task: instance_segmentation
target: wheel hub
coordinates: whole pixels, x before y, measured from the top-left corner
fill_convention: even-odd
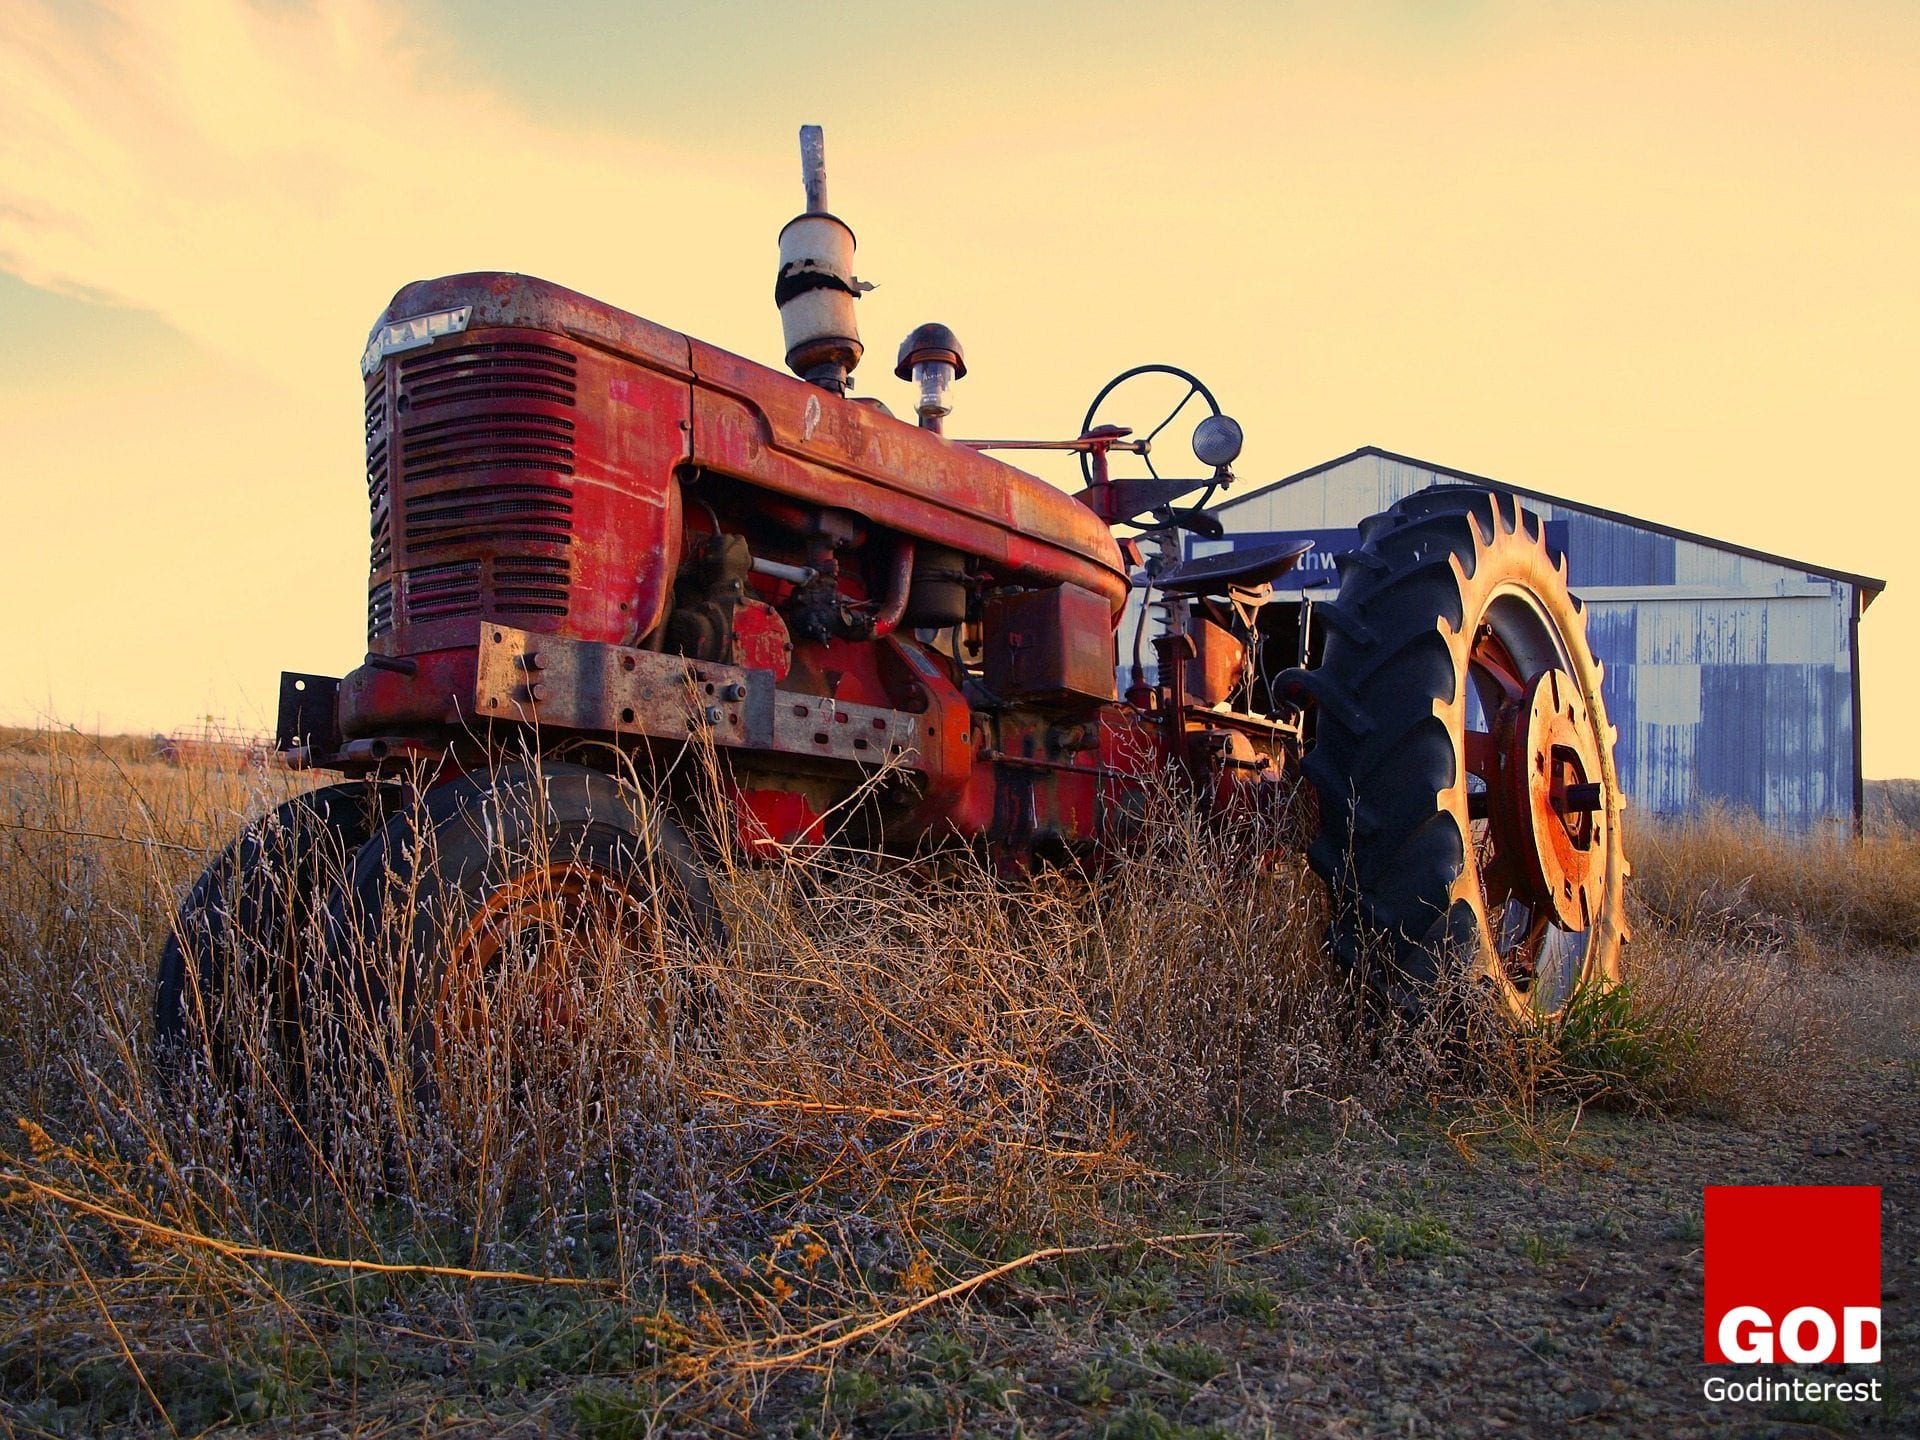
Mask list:
[[[529,868],[495,889],[453,946],[441,986],[440,1023],[435,1033],[444,1041],[458,1036],[470,1040],[496,1025],[514,1025],[538,1050],[583,1039],[584,1019],[579,1010],[582,965],[613,937],[622,934],[624,892],[608,877],[577,865],[557,863]]]
[[[1587,706],[1571,676],[1552,667],[1535,676],[1505,718],[1498,799],[1491,812],[1497,849],[1514,863],[1509,873],[1518,881],[1517,898],[1548,911],[1554,923],[1566,931],[1585,932],[1600,907],[1605,879],[1604,814],[1600,804],[1601,747]]]

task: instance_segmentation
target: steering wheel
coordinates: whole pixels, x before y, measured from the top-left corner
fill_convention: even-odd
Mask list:
[[[1215,469],[1214,478],[1200,504],[1203,508],[1219,483],[1229,477],[1225,470],[1239,452],[1243,436],[1239,425],[1224,412],[1207,385],[1184,368],[1162,363],[1151,363],[1130,368],[1108,381],[1093,398],[1080,429],[1083,436],[1091,430],[1101,406],[1113,392],[1136,378],[1150,374],[1168,374],[1186,382],[1188,387],[1165,417],[1137,442],[1140,456],[1150,475],[1156,480],[1163,479],[1152,460],[1151,443],[1199,396],[1211,412],[1194,431],[1194,451],[1201,462]],[[1078,455],[1085,485],[1094,484],[1093,456],[1084,450]]]

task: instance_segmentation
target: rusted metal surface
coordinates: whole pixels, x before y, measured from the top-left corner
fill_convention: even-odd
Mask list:
[[[906,612],[913,577],[915,554],[914,541],[902,540],[895,544],[895,551],[890,569],[889,588],[873,618],[871,638],[880,639],[892,634],[899,624]]]
[[[1222,626],[1202,616],[1194,616],[1189,623],[1189,633],[1194,642],[1195,654],[1187,663],[1186,690],[1193,702],[1202,706],[1210,706],[1230,699],[1241,686],[1247,657],[1246,645]]]
[[[793,647],[791,635],[783,619],[773,606],[757,599],[748,599],[737,607],[732,618],[732,644],[734,661],[745,668],[769,671],[777,681],[785,678],[791,670]]]
[[[377,768],[395,766],[410,768],[418,766],[436,767],[444,756],[445,746],[413,735],[363,737],[347,741],[332,760],[347,766]],[[457,766],[448,768],[445,773],[449,779],[460,770]]]
[[[338,712],[340,733],[347,738],[393,733],[412,727],[459,726],[473,721],[472,700],[481,629],[479,619],[469,619],[453,634],[445,637],[449,647],[409,657],[414,663],[411,670],[395,670],[370,662],[352,671],[340,681]]]
[[[1107,700],[1113,699],[1113,658],[1111,634],[1103,620],[1101,598],[1076,586],[1064,585],[1055,588],[993,598],[987,601],[985,619],[985,663],[987,687],[1006,699]]]
[[[647,515],[677,501],[664,477],[685,458],[802,501],[851,509],[886,527],[982,557],[1030,584],[1068,580],[1107,596],[1116,612],[1127,590],[1115,542],[1098,518],[1047,483],[928,432],[560,287],[530,277],[479,273],[409,285],[396,296],[381,321],[458,306],[472,308],[467,330],[431,345],[387,358],[369,385],[369,484],[383,455],[390,467],[414,402],[400,412],[402,366],[436,379],[437,369],[467,355],[475,378],[511,356],[477,347],[507,344],[553,347],[575,368],[572,405],[562,407],[554,395],[493,396],[528,410],[522,430],[573,421],[572,458],[541,456],[573,466],[572,505],[619,509],[573,513],[572,541],[638,551],[646,537],[677,539],[677,526],[656,526]],[[649,628],[650,595],[626,593],[648,577],[614,574],[623,555],[613,554],[603,575],[575,574],[575,601],[602,597],[613,613],[569,617],[568,631],[586,638],[637,638]],[[376,636],[374,648],[395,654],[433,648],[435,636],[416,633],[405,647]],[[457,400],[431,419],[473,419]],[[388,505],[402,498],[403,487],[388,472]],[[622,486],[641,488],[619,507]],[[610,635],[623,619],[631,624],[624,637]],[[623,539],[636,520],[643,533]]]
[[[920,755],[920,719],[917,715],[823,697],[776,691],[771,749],[793,755],[802,755],[867,764],[896,763],[915,767]]]
[[[977,764],[977,751],[983,747],[986,716],[976,713],[944,658],[897,633],[874,646],[875,677],[886,694],[898,696],[900,705],[919,719],[919,762],[925,796],[903,834],[937,832],[949,827],[961,834],[979,834],[980,816],[967,813],[967,788],[977,783],[986,767]]]
[[[762,788],[742,785],[733,791],[736,836],[745,854],[760,859],[772,859],[785,846],[820,844],[825,838],[823,816],[808,794],[796,788]]]
[[[770,748],[774,740],[772,675],[718,663],[599,643],[570,641],[503,626],[488,626],[481,638],[471,714],[480,719],[522,721],[574,730],[591,730],[680,741],[703,734],[719,745]]]
[[[1534,908],[1544,907],[1554,923],[1571,932],[1584,932],[1599,908],[1605,881],[1606,848],[1599,833],[1609,822],[1605,810],[1583,803],[1601,774],[1600,742],[1572,677],[1556,668],[1535,676],[1500,715],[1494,737],[1497,764],[1486,776],[1494,838],[1494,862],[1485,875],[1491,893],[1511,893]]]
[[[446,342],[389,357],[367,383],[367,483],[373,510],[368,649],[387,656],[413,655],[456,643],[464,622],[477,616],[586,639],[630,643],[657,626],[669,603],[681,536],[677,469],[688,456],[686,383],[577,343],[551,329],[475,325]]]
[[[501,726],[669,745],[707,737],[739,766],[738,801],[757,845],[811,837],[857,775],[888,764],[910,773],[912,785],[889,792],[886,843],[985,835],[1014,853],[1065,853],[1104,834],[1107,814],[1170,754],[1189,755],[1184,695],[1151,716],[1113,704],[1113,625],[1128,592],[1128,561],[1098,513],[1034,477],[940,436],[542,281],[479,273],[406,287],[382,323],[455,312],[461,323],[401,325],[403,343],[370,351],[367,474],[374,518],[368,662],[340,681],[333,760],[372,769],[446,750],[475,765],[500,744]],[[1202,758],[1226,775],[1273,737],[1208,722]],[[976,626],[976,677],[910,631]],[[1089,453],[1100,476],[1109,450],[1138,450],[1122,427],[1105,426],[1057,447]],[[718,602],[694,562],[721,541],[743,552]],[[1127,497],[1171,503],[1185,486]]]
[[[694,340],[694,461],[794,499],[851,510],[879,525],[976,556],[1013,582],[1035,585],[1069,582],[1101,594],[1117,616],[1128,589],[1116,542],[1096,515],[1047,483],[943,438]]]
[[[1094,484],[1076,493],[1074,498],[1085,504],[1109,524],[1133,522],[1139,517],[1168,505],[1208,483],[1205,479],[1162,479],[1155,477],[1124,477]]]
[[[919,766],[920,718],[907,712],[777,689],[769,672],[631,648],[545,636],[495,625],[482,636],[472,712],[476,717],[677,742],[700,737],[724,748],[742,748],[866,765]]]

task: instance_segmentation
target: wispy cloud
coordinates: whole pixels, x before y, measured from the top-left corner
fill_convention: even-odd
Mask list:
[[[366,524],[358,461],[358,358],[370,321],[403,282],[476,267],[529,270],[690,326],[692,302],[776,334],[765,286],[692,294],[699,253],[770,281],[773,222],[715,176],[645,139],[550,122],[464,76],[453,48],[389,6],[366,3],[48,3],[8,0],[0,27],[0,267],[36,286],[118,306],[85,327],[95,354],[81,384],[48,361],[66,351],[42,334],[19,337],[31,356],[0,392],[0,486],[32,542],[0,575],[0,610],[31,617],[0,699],[0,716],[27,721],[44,709],[113,726],[160,727],[206,709],[257,719],[279,665],[345,668],[357,652]],[[169,334],[131,323],[127,310],[158,318]]]
[[[657,220],[666,193],[679,213],[726,213],[744,203],[720,180],[630,138],[560,130],[459,79],[451,56],[397,17],[396,7],[364,3],[251,5],[222,0],[179,6],[132,3],[64,7],[27,0],[0,30],[0,265],[36,285],[153,312],[194,340],[287,382],[305,381],[314,354],[338,371],[388,292],[417,275],[491,266],[547,270],[576,283],[631,287],[636,268],[677,266],[676,236]]]

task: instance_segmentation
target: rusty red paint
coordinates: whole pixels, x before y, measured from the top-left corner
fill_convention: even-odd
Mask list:
[[[877,524],[978,557],[1012,582],[1040,585],[1075,583],[1103,595],[1117,618],[1129,589],[1116,542],[1096,515],[1047,483],[952,441],[694,340],[694,462],[803,502],[849,510]]]
[[[377,754],[443,752],[464,767],[529,739],[543,747],[586,733],[632,750],[709,737],[737,775],[731,793],[748,851],[823,838],[824,816],[873,773],[886,776],[868,802],[881,827],[866,838],[893,847],[957,836],[988,837],[1013,864],[1125,838],[1137,789],[1173,755],[1193,763],[1185,716],[1178,687],[1149,713],[1112,703],[1113,630],[1128,593],[1128,558],[1095,511],[1023,471],[938,435],[541,280],[480,273],[415,284],[399,293],[382,322],[464,306],[472,312],[464,331],[385,358],[368,383],[368,477],[377,530],[370,584],[369,662],[341,682],[337,716],[356,765],[378,767]],[[920,547],[963,560],[975,595],[991,594],[983,627],[987,705],[949,654],[900,629]],[[657,652],[666,634],[685,555],[697,603],[729,616],[684,666]],[[731,593],[707,571],[715,531],[743,538],[776,573],[756,573]],[[1204,743],[1223,752],[1272,749],[1273,731],[1231,731]],[[1117,432],[1092,437],[1097,472],[1108,448],[1130,448]],[[1218,771],[1236,785],[1258,777],[1259,766],[1236,762]],[[800,592],[809,574],[825,589],[810,613]],[[713,696],[680,692],[712,681]]]
[[[739,788],[732,792],[738,841],[743,853],[757,859],[773,859],[785,847],[819,845],[825,841],[824,818],[805,794],[789,789]]]
[[[744,667],[769,671],[777,682],[786,678],[791,671],[793,646],[789,630],[774,607],[762,600],[748,599],[736,611],[734,617],[734,662]]]

